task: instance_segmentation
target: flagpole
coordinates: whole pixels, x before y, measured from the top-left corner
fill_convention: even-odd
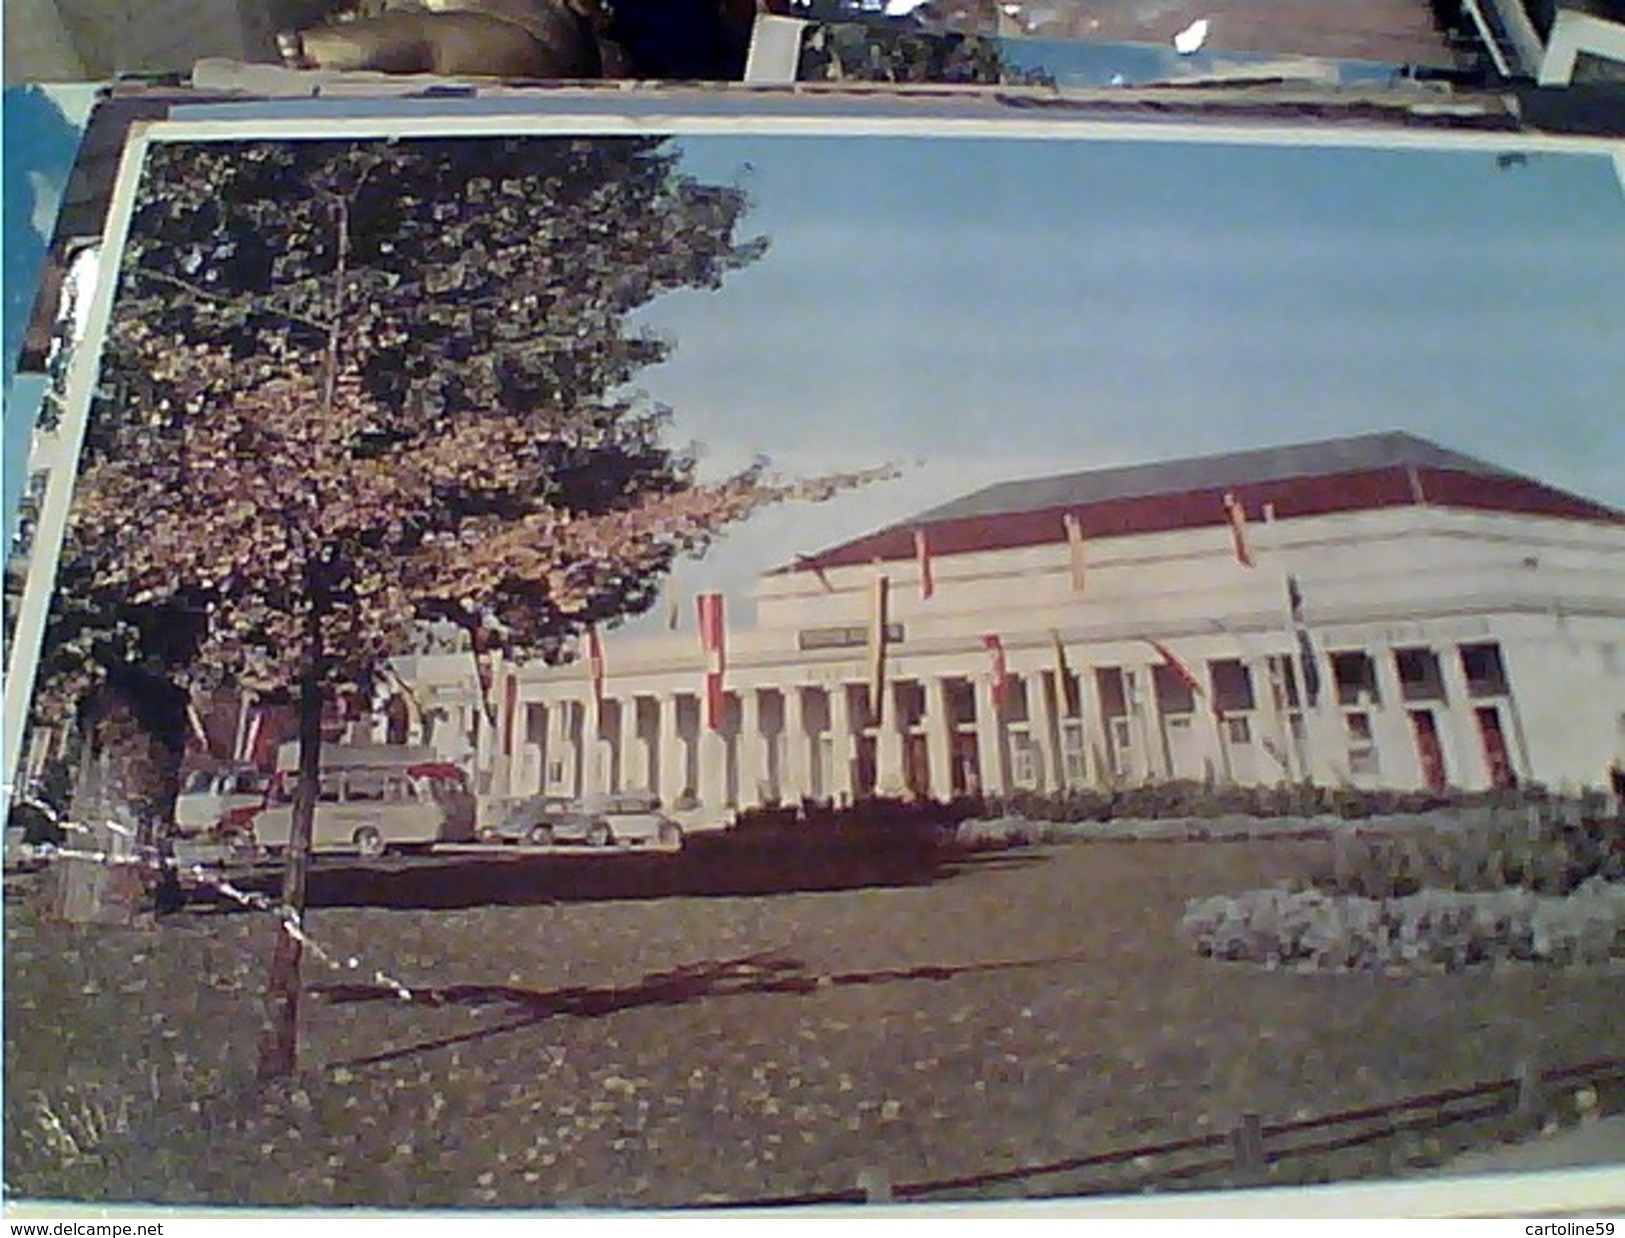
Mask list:
[[[1290,747],[1296,751],[1304,781],[1311,785],[1317,785],[1315,752],[1318,745],[1315,733],[1320,713],[1319,692],[1312,704],[1300,638],[1299,609],[1292,604],[1295,593],[1301,599],[1301,594],[1296,591],[1295,579],[1284,549],[1284,542],[1277,525],[1273,502],[1264,506],[1265,526],[1269,530],[1268,545],[1280,577],[1280,597],[1284,599],[1286,614],[1286,634],[1288,641],[1287,665],[1293,667],[1299,707],[1303,722],[1301,741],[1289,732],[1283,737]]]

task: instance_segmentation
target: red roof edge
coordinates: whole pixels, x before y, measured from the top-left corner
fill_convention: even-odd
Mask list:
[[[1625,525],[1625,512],[1513,474],[1491,475],[1444,469],[1392,467],[1384,469],[1334,474],[1012,512],[895,525],[776,569],[772,575],[913,558],[915,529],[926,531],[932,556],[1021,548],[1066,542],[1065,515],[1076,515],[1086,538],[1128,536],[1228,524],[1223,496],[1232,492],[1252,522],[1262,521],[1266,504],[1282,519],[1422,505]]]

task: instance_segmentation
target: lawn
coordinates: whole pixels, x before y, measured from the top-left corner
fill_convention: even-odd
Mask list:
[[[272,934],[264,916],[185,911],[141,932],[39,926],[26,897],[8,902],[5,931],[5,1180],[12,1195],[288,1205],[500,1206],[697,1204],[846,1190],[871,1169],[900,1184],[968,1175],[1227,1129],[1248,1109],[1271,1122],[1506,1076],[1533,1052],[1550,1064],[1625,1054],[1619,971],[1521,966],[1449,974],[1299,973],[1203,960],[1177,934],[1187,898],[1246,889],[1309,870],[1325,843],[1272,841],[1240,844],[1092,843],[974,857],[924,884],[797,893],[521,901],[506,869],[504,905],[479,905],[476,889],[438,900],[450,910],[333,906],[310,913],[311,933],[353,970],[309,965],[302,1023],[303,1076],[263,1093],[251,1085],[257,1002]],[[1086,1180],[1055,1175],[999,1189],[1002,1195],[1080,1190]],[[1396,1153],[1381,1149],[1336,1162],[1325,1173],[1382,1172]],[[372,978],[377,968],[417,993],[409,1002]]]

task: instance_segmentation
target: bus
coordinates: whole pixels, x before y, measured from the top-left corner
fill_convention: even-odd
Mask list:
[[[369,859],[394,851],[427,851],[437,843],[468,842],[475,839],[475,800],[459,767],[443,761],[430,749],[400,745],[328,745],[323,745],[312,845],[314,853],[352,852]],[[262,804],[238,820],[258,849],[275,852],[286,848],[291,833],[298,750],[297,744],[283,745]]]

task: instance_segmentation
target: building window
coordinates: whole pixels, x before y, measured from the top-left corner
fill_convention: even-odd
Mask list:
[[[1006,678],[1003,714],[1005,721],[1015,723],[1023,723],[1029,720],[1027,681],[1025,677],[1009,673]]]
[[[1251,677],[1246,666],[1238,659],[1210,660],[1209,667],[1215,708],[1223,714],[1246,712],[1255,709],[1256,705]]]
[[[1499,646],[1496,642],[1461,646],[1460,652],[1461,662],[1470,697],[1483,697],[1504,696],[1508,694],[1507,679]]]
[[[968,726],[974,724],[976,717],[974,688],[969,681],[961,679],[947,681],[946,689],[948,712],[951,724],[955,726]]]
[[[1286,714],[1286,722],[1290,736],[1297,750],[1301,752],[1306,740],[1306,728],[1304,716],[1300,711],[1294,710]]]
[[[911,681],[897,684],[895,690],[900,725],[906,730],[922,725],[926,711],[926,696],[925,685]]]
[[[1171,666],[1160,664],[1153,668],[1153,682],[1158,706],[1164,713],[1181,714],[1192,712],[1195,707],[1193,688]]]
[[[1074,722],[1063,723],[1062,732],[1063,756],[1066,780],[1070,783],[1080,783],[1087,780],[1087,768],[1082,724]]]
[[[555,760],[548,765],[548,779],[550,783],[559,783],[564,780],[565,768],[563,760]]]
[[[1234,746],[1245,746],[1251,743],[1251,719],[1244,716],[1228,716],[1223,719],[1228,743]]]
[[[1110,720],[1109,730],[1111,770],[1115,777],[1128,777],[1131,772],[1131,760],[1132,740],[1129,720],[1125,717],[1115,717]]]
[[[1332,652],[1330,658],[1336,687],[1338,703],[1344,706],[1372,706],[1380,703],[1376,664],[1373,658],[1365,651]]]
[[[1445,695],[1438,657],[1431,649],[1425,648],[1397,649],[1394,656],[1403,698],[1406,702],[1426,701],[1444,701]]]
[[[1128,694],[1125,686],[1123,673],[1120,668],[1096,668],[1097,694],[1103,718],[1108,719],[1128,714]]]
[[[1282,710],[1299,708],[1300,704],[1295,659],[1290,655],[1272,655],[1268,660],[1272,696],[1278,709]]]
[[[1345,715],[1345,721],[1348,762],[1351,775],[1375,776],[1380,770],[1370,714],[1363,712],[1352,712]]]
[[[1038,785],[1038,754],[1037,747],[1031,735],[1025,732],[1016,732],[1011,735],[1012,753],[1012,778],[1019,787],[1031,789]]]
[[[869,643],[870,630],[867,624],[802,630],[798,635],[798,646],[802,651],[842,648],[866,647]],[[889,644],[899,643],[904,640],[904,627],[900,624],[888,624],[886,628],[886,639]]]

